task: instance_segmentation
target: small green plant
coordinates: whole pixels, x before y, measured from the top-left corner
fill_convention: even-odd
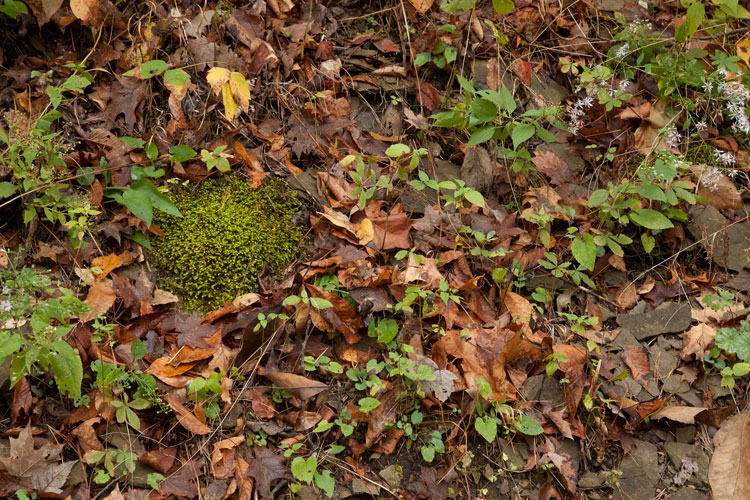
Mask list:
[[[3,286],[0,296],[0,324],[4,325],[0,333],[0,363],[12,356],[10,374],[11,388],[23,377],[37,373],[40,368],[44,371],[51,370],[56,384],[60,392],[74,399],[77,403],[81,401],[81,387],[83,376],[83,366],[77,350],[70,346],[63,338],[73,330],[75,323],[70,320],[90,311],[89,307],[73,295],[72,291],[52,282],[46,272],[30,267],[15,268],[10,265],[8,269],[0,269],[0,280]]]
[[[14,19],[16,19],[17,14],[27,14],[28,10],[26,6],[23,2],[16,0],[3,0],[0,3],[0,12]]]
[[[102,451],[94,450],[87,452],[84,456],[84,460],[88,465],[104,467],[95,469],[94,482],[98,484],[105,484],[115,478],[127,475],[134,472],[138,458],[138,454],[134,453],[125,446],[121,449],[111,449]],[[158,480],[154,475],[154,481]],[[162,475],[161,479],[164,479]]]
[[[206,401],[203,407],[206,417],[212,419],[218,417],[220,412],[220,408],[217,399],[214,397],[208,398],[211,394],[216,395],[220,395],[222,391],[221,381],[224,376],[224,373],[213,372],[207,378],[197,377],[191,382],[188,388],[188,395],[192,396],[196,402],[201,401]]]
[[[441,40],[432,52],[424,52],[416,54],[414,61],[414,67],[420,67],[430,62],[433,62],[438,68],[442,69],[456,61],[458,53],[457,48]]]
[[[305,459],[300,456],[293,458],[291,465],[291,472],[295,479],[300,482],[292,485],[292,491],[298,491],[302,488],[300,483],[310,484],[314,484],[325,493],[328,498],[332,498],[335,488],[335,480],[328,469],[319,470],[317,457],[313,455]]]

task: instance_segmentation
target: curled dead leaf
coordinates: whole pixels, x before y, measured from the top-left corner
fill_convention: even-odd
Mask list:
[[[715,500],[742,500],[750,498],[750,412],[745,412],[728,419],[714,436],[714,452],[709,467],[709,481]]]

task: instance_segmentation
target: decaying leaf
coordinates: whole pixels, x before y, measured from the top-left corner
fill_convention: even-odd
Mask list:
[[[297,374],[282,372],[273,372],[269,373],[264,373],[265,377],[272,381],[274,385],[281,387],[303,400],[307,400],[329,388],[326,384]]]

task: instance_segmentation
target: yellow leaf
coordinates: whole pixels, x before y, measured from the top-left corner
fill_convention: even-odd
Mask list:
[[[230,121],[233,120],[237,113],[237,105],[233,98],[231,88],[229,83],[224,83],[222,87],[222,93],[223,101],[225,109],[225,113],[227,117]]]
[[[745,64],[746,65],[750,66],[750,38],[744,36],[736,45],[737,52],[737,56],[740,57]]]
[[[356,235],[359,241],[359,245],[365,245],[372,241],[374,237],[374,232],[373,225],[370,219],[366,218],[360,223],[360,228],[356,231]]]
[[[249,111],[250,93],[249,85],[243,75],[237,72],[232,72],[229,81],[232,93],[240,108],[247,113]]]
[[[206,78],[213,91],[218,94],[221,89],[223,85],[229,81],[231,72],[225,68],[214,67],[208,71]]]

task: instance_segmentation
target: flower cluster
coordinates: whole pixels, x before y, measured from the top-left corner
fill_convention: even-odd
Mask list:
[[[594,99],[591,95],[586,97],[578,99],[573,105],[568,107],[569,121],[568,125],[573,134],[576,134],[583,125],[582,117],[585,113],[585,110],[591,107],[594,103]]]
[[[720,170],[716,166],[708,168],[704,171],[701,180],[701,184],[713,192],[718,188],[718,183],[722,175]]]
[[[714,157],[716,161],[721,163],[728,167],[735,165],[735,157],[732,153],[715,149],[714,152]]]
[[[750,134],[750,120],[746,114],[746,104],[750,99],[750,90],[741,83],[741,79],[724,80],[719,84],[719,88],[723,96],[727,98],[725,108],[729,115],[734,121],[732,126],[735,130],[746,134]]]
[[[667,135],[665,140],[668,147],[673,148],[677,148],[681,141],[681,137],[675,126],[672,126],[667,129]]]

